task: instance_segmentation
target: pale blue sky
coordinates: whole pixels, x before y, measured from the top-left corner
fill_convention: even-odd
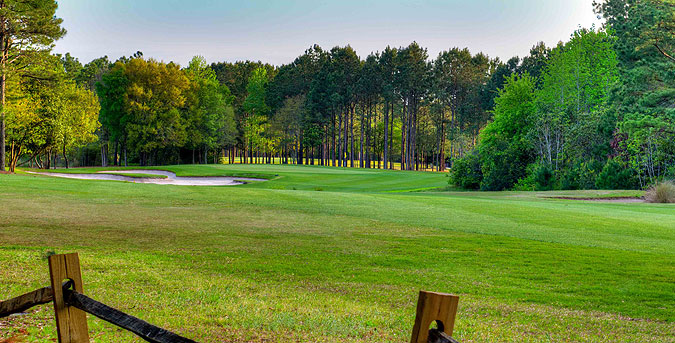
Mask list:
[[[334,1],[318,0],[274,1],[252,0],[60,0],[57,15],[63,19],[68,35],[56,43],[56,52],[70,52],[84,63],[106,54],[113,60],[140,50],[147,57],[184,64],[194,55],[203,55],[210,62],[252,59],[279,65],[290,62],[315,42],[327,49],[337,45],[350,44],[363,58],[372,51],[382,50],[385,46],[404,46],[414,40],[429,49],[430,56],[434,57],[441,51],[453,47],[469,47],[472,52],[481,51],[493,57],[498,56],[504,60],[516,55],[525,56],[532,45],[541,40],[549,46],[567,38],[579,26],[587,27],[599,23],[592,10],[592,0],[383,0],[350,0]]]

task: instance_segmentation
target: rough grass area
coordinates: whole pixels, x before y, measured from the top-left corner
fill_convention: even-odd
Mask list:
[[[269,177],[268,182],[225,187],[192,187],[65,179],[25,174],[0,175],[0,196],[3,200],[0,216],[0,297],[7,298],[48,284],[46,252],[81,252],[85,293],[131,314],[203,342],[408,342],[419,288],[461,295],[455,335],[461,342],[672,342],[675,334],[675,209],[671,204],[579,202],[549,198],[561,192],[515,192],[495,193],[423,191],[446,186],[445,174],[298,166],[165,166],[181,176],[243,174]],[[23,316],[0,320],[0,337],[7,338],[27,329],[26,342],[51,342],[55,335],[52,308],[44,305]],[[89,318],[91,334],[96,342],[141,342],[136,338],[94,318]]]
[[[675,203],[675,183],[672,181],[663,181],[651,187],[646,193],[646,198],[648,202],[655,203]]]

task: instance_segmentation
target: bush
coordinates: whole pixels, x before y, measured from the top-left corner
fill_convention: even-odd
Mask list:
[[[479,189],[483,177],[481,169],[480,156],[476,153],[472,153],[456,160],[455,161],[450,173],[449,183],[465,189]]]
[[[518,191],[535,191],[536,189],[535,178],[534,173],[528,171],[526,176],[518,180],[518,182],[514,185],[513,190]],[[529,170],[530,166],[528,169]]]
[[[646,193],[645,198],[648,202],[655,203],[675,203],[675,184],[671,181],[663,181],[649,188]]]
[[[582,188],[580,184],[583,183],[579,181],[581,181],[582,175],[581,169],[575,166],[576,167],[567,168],[561,171],[560,172],[560,188],[564,190],[577,190]]]
[[[589,161],[578,161],[571,166],[559,171],[560,189],[567,190],[588,189],[592,189],[596,188],[596,183],[598,176],[604,167],[603,163],[596,160]]]
[[[527,169],[533,159],[532,151],[524,144],[520,143],[514,143],[500,142],[491,146],[483,146],[480,151],[483,176],[483,180],[480,185],[480,189],[486,191],[500,191],[513,188],[520,179],[527,176]]]
[[[549,166],[536,163],[528,166],[527,169],[527,176],[518,180],[518,183],[514,186],[514,190],[525,191],[546,191],[556,189],[556,179],[553,171]]]
[[[551,190],[555,188],[556,178],[555,180],[554,174],[552,170],[549,166],[544,165],[540,165],[535,169],[534,173],[535,189],[539,191],[546,191]]]
[[[596,179],[595,186],[599,189],[633,189],[637,188],[637,184],[635,176],[635,172],[633,169],[614,159],[610,159],[606,164]]]
[[[675,180],[675,165],[666,170],[665,177],[666,179],[670,179]]]

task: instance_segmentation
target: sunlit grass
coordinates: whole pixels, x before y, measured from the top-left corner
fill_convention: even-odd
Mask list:
[[[558,195],[607,196],[626,192],[556,192],[526,193],[424,192],[447,185],[445,174],[302,166],[230,165],[166,166],[180,176],[207,175],[262,175],[271,181],[237,186],[211,187],[174,186],[63,179],[32,175],[0,175],[0,195],[3,199],[0,221],[0,297],[4,298],[47,285],[46,251],[81,253],[86,294],[140,317],[204,342],[407,342],[412,326],[418,289],[455,293],[461,296],[456,335],[462,342],[671,342],[675,332],[675,207],[667,204],[622,204],[550,199]],[[28,341],[49,342],[55,335],[51,307],[44,306],[28,315],[0,321],[0,337],[12,336],[18,327],[30,327]],[[135,341],[130,335],[90,317],[90,328],[96,342]]]

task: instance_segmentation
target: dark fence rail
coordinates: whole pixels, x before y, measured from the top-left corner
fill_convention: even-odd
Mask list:
[[[429,329],[428,343],[459,343],[459,342],[444,332],[437,329],[431,329],[430,331]]]
[[[86,312],[135,334],[146,341],[154,343],[196,343],[196,341],[181,336],[162,328],[156,326],[97,301],[83,294],[78,254],[67,254],[49,256],[50,277],[53,286],[41,288],[5,301],[0,301],[0,318],[25,311],[35,306],[52,302],[55,309],[58,337],[59,343],[82,343],[89,342]],[[420,291],[415,322],[410,343],[460,343],[451,337],[454,325],[459,297],[452,295],[432,292]],[[437,328],[428,329],[435,321]],[[60,286],[54,289],[55,284]]]
[[[122,328],[133,333],[149,342],[156,343],[196,343],[196,341],[186,338],[164,329],[148,323],[142,320],[99,302],[84,295],[70,289],[70,285],[64,285],[64,290],[65,302],[69,305],[91,314],[99,318]]]
[[[51,287],[44,287],[8,300],[0,302],[0,318],[8,316],[15,313],[20,313],[35,306],[48,303],[53,301],[53,292]]]

